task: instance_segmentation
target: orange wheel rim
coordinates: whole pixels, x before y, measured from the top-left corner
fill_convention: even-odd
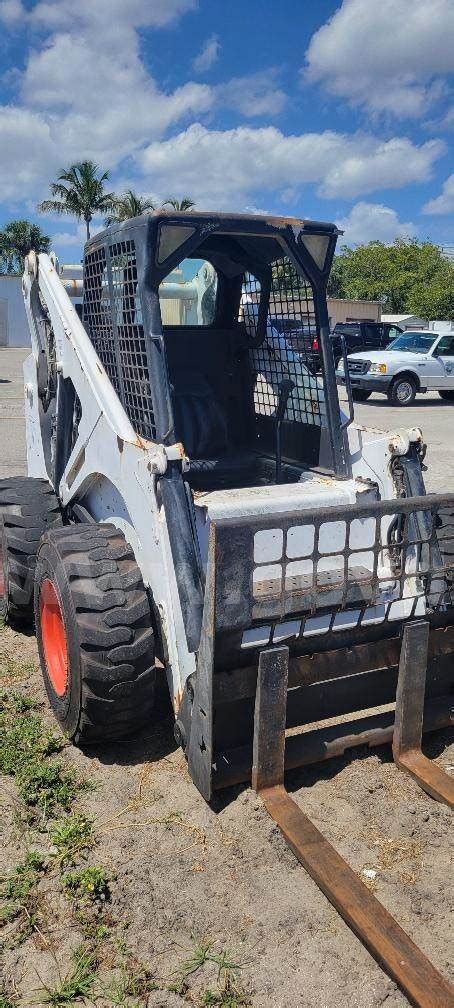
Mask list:
[[[42,583],[40,591],[40,612],[41,632],[44,655],[48,674],[53,688],[56,694],[61,697],[65,694],[68,682],[68,657],[67,640],[60,602],[55,587],[49,579],[45,579]]]

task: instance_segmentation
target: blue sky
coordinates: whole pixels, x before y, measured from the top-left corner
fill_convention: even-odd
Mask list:
[[[78,261],[82,253],[82,229],[72,219],[38,215],[35,204],[48,196],[49,181],[72,162],[90,157],[110,173],[110,188],[119,192],[130,187],[159,201],[171,195],[190,195],[201,209],[260,210],[335,221],[345,229],[345,241],[355,243],[376,238],[391,242],[397,235],[415,235],[444,244],[453,244],[454,191],[453,142],[454,0],[281,0],[36,0],[0,0],[0,226],[15,216],[36,220],[53,239],[61,261]]]

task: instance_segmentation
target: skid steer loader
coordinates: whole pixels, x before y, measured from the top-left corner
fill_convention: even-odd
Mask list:
[[[33,351],[24,363],[28,478],[0,481],[5,609],[12,622],[35,622],[42,669],[50,704],[64,732],[81,746],[130,735],[151,719],[156,669],[164,667],[175,713],[175,737],[184,750],[193,782],[208,802],[216,789],[251,780],[294,852],[360,938],[417,1006],[454,1006],[453,990],[285,792],[284,769],[324,760],[357,745],[392,742],[395,760],[433,797],[452,805],[454,781],[421,754],[421,733],[452,724],[454,629],[454,493],[426,495],[423,479],[424,444],[419,429],[386,433],[354,425],[350,390],[346,414],[340,410],[328,324],[326,287],[338,232],[333,224],[261,216],[158,212],[107,229],[87,243],[84,256],[83,321],[79,320],[49,256],[29,254],[22,280]],[[176,269],[197,279],[190,318],[163,301],[179,293],[165,283]],[[312,371],[314,340],[321,351],[322,371]]]

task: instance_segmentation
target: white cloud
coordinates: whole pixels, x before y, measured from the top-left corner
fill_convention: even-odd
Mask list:
[[[426,203],[423,208],[423,213],[438,215],[454,213],[454,174],[451,174],[444,183],[441,194]]]
[[[362,201],[354,205],[347,216],[336,221],[340,229],[345,232],[340,244],[354,245],[374,240],[378,240],[387,244],[393,242],[395,238],[413,236],[416,232],[416,226],[411,222],[401,222],[396,211],[384,205]]]
[[[115,33],[121,38],[121,29],[125,24],[134,28],[152,26],[160,27],[168,24],[187,11],[194,9],[197,5],[197,0],[154,0],[146,4],[141,0],[130,0],[126,3],[122,0],[79,0],[76,4],[71,0],[42,0],[32,10],[30,14],[32,21],[52,30],[68,29],[77,25],[97,27],[104,41],[107,34]]]
[[[19,23],[25,16],[25,12],[20,1],[21,0],[1,0],[0,5],[0,21],[4,23],[7,26],[13,26]]]
[[[307,64],[304,76],[310,81],[323,83],[331,93],[376,112],[385,112],[402,116],[419,117],[445,92],[442,76],[454,70],[454,4],[451,0],[382,0],[375,2],[364,0],[343,0],[341,7],[313,36],[306,54]]]
[[[384,142],[370,135],[349,135],[332,132],[287,136],[274,127],[252,128],[246,126],[224,131],[212,131],[197,122],[186,130],[165,141],[148,145],[138,158],[143,174],[142,184],[146,187],[148,176],[153,187],[160,192],[175,189],[190,193],[200,206],[236,207],[250,201],[250,196],[254,193],[300,186],[305,183],[315,183],[321,195],[329,197],[353,197],[383,188],[398,188],[430,178],[433,162],[445,151],[441,141],[430,141],[418,147],[403,137]]]
[[[234,109],[246,117],[271,116],[279,114],[286,104],[287,97],[284,91],[277,85],[278,70],[271,68],[266,71],[262,71],[243,77],[233,78],[223,85],[219,85],[216,90],[219,102],[227,107]]]
[[[221,46],[220,45],[218,36],[214,34],[207,39],[207,40],[198,54],[194,59],[192,65],[196,73],[203,73],[210,69],[218,59]]]
[[[2,153],[0,160],[0,198],[4,201],[26,198],[40,186],[43,173],[46,179],[54,164],[54,160],[58,155],[58,147],[54,144],[49,126],[40,115],[26,109],[19,109],[11,107],[0,107],[0,149]]]

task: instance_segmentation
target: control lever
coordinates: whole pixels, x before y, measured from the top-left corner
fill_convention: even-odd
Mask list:
[[[289,379],[284,379],[279,385],[279,394],[277,407],[275,415],[276,423],[276,471],[275,480],[276,484],[281,483],[282,467],[281,426],[284,416],[290,395],[295,387],[295,383]]]

